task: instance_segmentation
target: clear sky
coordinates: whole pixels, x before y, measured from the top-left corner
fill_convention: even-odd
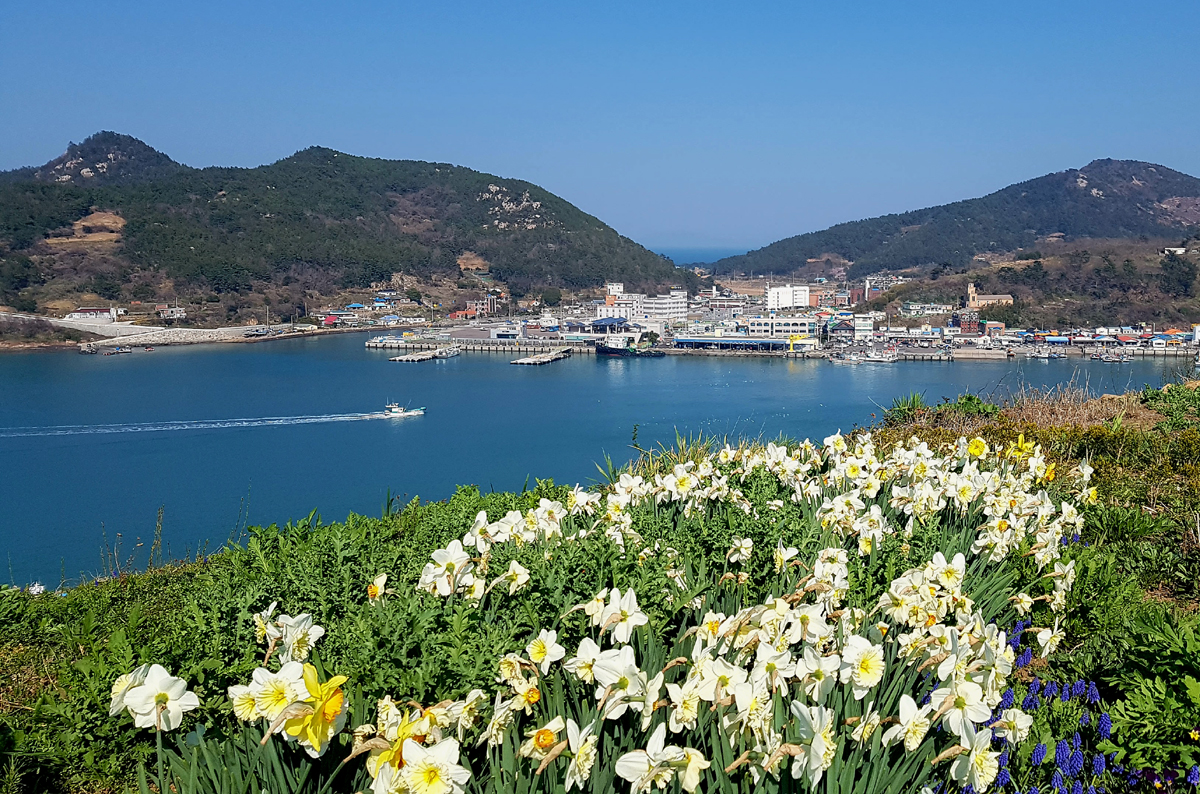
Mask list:
[[[655,2],[338,2],[68,2],[5,0],[0,4],[0,169],[43,163],[98,129],[130,133],[187,165],[259,165],[317,144],[360,155],[442,161],[539,183],[651,248],[749,248],[830,224],[979,195],[1020,180],[1110,157],[1149,160],[1200,176],[1200,4],[1193,1],[1011,0],[1004,2]]]

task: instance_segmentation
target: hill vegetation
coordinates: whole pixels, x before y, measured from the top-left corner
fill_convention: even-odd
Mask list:
[[[1185,327],[1200,321],[1200,292],[1197,288],[1197,252],[1200,248],[1200,236],[1171,242],[1186,252],[1163,254],[1160,244],[1122,240],[1085,240],[1074,243],[1044,241],[1040,248],[994,262],[976,260],[966,267],[937,266],[867,304],[869,309],[897,312],[905,301],[957,304],[970,282],[974,282],[981,294],[1012,294],[1016,300],[1012,306],[991,306],[981,312],[982,318],[1001,321],[1012,327],[1066,328],[1103,326],[1144,322]]]
[[[1084,238],[1125,239],[1173,239],[1200,224],[1200,179],[1162,166],[1139,161],[1095,160],[1081,169],[1071,169],[1013,185],[986,196],[920,210],[839,224],[822,231],[791,237],[743,255],[719,260],[714,266],[715,273],[789,273],[829,259],[850,261],[848,276],[856,279],[879,271],[943,265],[962,268],[977,256],[1033,248],[1046,238],[1068,241]]]
[[[694,280],[694,276],[614,231],[605,224],[538,186],[447,164],[362,158],[315,146],[270,165],[254,168],[189,168],[129,136],[105,132],[71,146],[63,156],[39,168],[26,168],[0,175],[0,251],[9,270],[32,262],[36,273],[0,286],[31,301],[47,291],[35,287],[59,281],[108,299],[134,298],[139,284],[146,299],[169,297],[170,292],[245,293],[276,285],[321,290],[362,287],[402,274],[457,279],[462,258],[521,295],[545,285],[578,290],[618,279],[642,288]],[[121,228],[99,240],[79,223],[97,211],[121,218]]]

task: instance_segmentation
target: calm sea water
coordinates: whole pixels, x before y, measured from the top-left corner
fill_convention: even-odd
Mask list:
[[[102,571],[102,546],[120,534],[124,551],[152,537],[159,507],[164,508],[164,539],[177,556],[187,548],[218,548],[242,523],[283,523],[317,509],[326,520],[341,520],[351,512],[379,515],[389,489],[404,498],[445,499],[459,483],[504,491],[542,477],[569,484],[594,482],[603,455],[627,461],[635,428],[641,446],[673,441],[675,434],[816,438],[869,421],[898,395],[920,390],[929,402],[967,392],[1004,394],[1024,383],[1043,387],[1075,379],[1102,393],[1159,384],[1171,366],[1152,361],[1113,366],[1091,361],[912,363],[847,367],[820,361],[678,357],[646,360],[575,358],[540,367],[511,366],[504,354],[465,354],[452,360],[409,364],[389,363],[385,352],[365,350],[363,334],[259,344],[169,348],[110,357],[54,353],[0,355],[0,581],[75,581]],[[424,417],[389,420],[378,416],[386,401],[429,407]]]

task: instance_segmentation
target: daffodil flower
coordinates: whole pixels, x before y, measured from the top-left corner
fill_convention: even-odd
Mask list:
[[[291,703],[307,699],[308,695],[303,680],[304,666],[299,662],[288,662],[283,664],[278,672],[272,672],[266,668],[260,667],[253,672],[247,694],[254,698],[259,715],[273,723]]]
[[[519,756],[541,761],[560,740],[558,735],[565,729],[566,723],[563,717],[557,716],[541,727],[530,729],[526,734],[526,741],[522,743],[518,751]]]
[[[744,562],[749,560],[752,555],[753,545],[753,541],[749,538],[735,537],[727,554],[728,561],[735,564]]]
[[[463,794],[466,782],[470,779],[470,773],[458,763],[460,750],[456,739],[446,739],[431,747],[426,748],[410,739],[404,741],[403,752],[405,763],[400,772],[400,776],[407,790],[413,794]]]
[[[525,647],[531,661],[538,666],[543,675],[547,674],[552,663],[561,659],[565,656],[565,649],[557,643],[557,631],[542,629],[537,636]]]
[[[569,792],[576,786],[582,791],[585,784],[589,779],[598,754],[597,748],[599,737],[591,734],[592,726],[590,725],[581,730],[573,719],[567,718],[566,725],[569,751],[571,755],[565,774],[565,789]]]
[[[592,639],[585,637],[581,641],[576,655],[564,662],[564,666],[580,680],[590,684],[596,680],[593,667],[602,652],[600,647]]]
[[[382,603],[388,577],[386,573],[381,573],[368,585],[367,590],[368,602],[374,605]]]
[[[229,687],[227,691],[235,717],[240,720],[250,722],[257,720],[262,716],[259,712],[254,694],[248,685],[234,685]]]
[[[967,751],[955,758],[951,770],[951,776],[960,783],[972,786],[975,791],[984,792],[993,784],[999,772],[999,753],[991,750],[992,730],[986,729],[977,732],[968,723],[960,737],[960,745]]]
[[[333,736],[340,732],[345,723],[347,706],[341,685],[347,680],[346,676],[334,676],[325,682],[320,682],[316,668],[310,664],[304,664],[302,675],[307,695],[306,704],[311,707],[310,712],[287,720],[284,724],[284,732],[290,738],[297,741],[312,758],[321,757]]]
[[[279,622],[283,629],[281,649],[279,653],[280,662],[286,663],[290,661],[305,661],[311,652],[314,645],[325,633],[325,629],[319,625],[315,624],[310,614],[304,613],[294,617],[283,615],[279,617]]]
[[[632,587],[627,589],[623,595],[619,589],[614,587],[610,593],[610,600],[602,615],[602,627],[611,627],[613,642],[620,644],[628,643],[635,628],[648,623],[648,618],[638,607],[636,594]]]
[[[848,639],[843,647],[839,674],[842,683],[851,683],[854,698],[860,701],[868,691],[879,683],[885,670],[885,664],[882,646],[873,644],[865,638],[854,634]]]
[[[509,595],[513,595],[523,588],[530,581],[529,570],[525,568],[515,560],[512,560],[506,573],[494,580],[489,587],[489,590],[501,583],[507,583],[508,587]]]
[[[1045,658],[1055,651],[1061,642],[1065,637],[1065,633],[1059,627],[1060,618],[1056,618],[1052,628],[1044,628],[1038,631],[1036,636],[1039,644],[1042,658]]]
[[[924,739],[931,725],[928,715],[931,706],[923,707],[918,707],[914,699],[905,693],[900,699],[898,724],[888,728],[883,735],[882,740],[884,744],[889,746],[902,740],[906,752],[914,752]]]
[[[199,701],[195,693],[187,690],[187,683],[184,679],[172,676],[162,665],[152,664],[148,670],[142,683],[127,690],[124,694],[124,703],[133,717],[135,726],[139,728],[151,728],[161,732],[173,730],[181,724],[183,714],[199,707]]]
[[[151,664],[143,664],[129,673],[119,676],[111,687],[110,716],[115,716],[126,708],[125,695],[131,689],[144,683],[151,668]]]
[[[642,792],[649,791],[653,785],[663,789],[674,778],[677,766],[686,765],[688,759],[686,754],[682,748],[665,745],[665,725],[660,724],[652,734],[646,748],[632,751],[623,755],[616,761],[615,770],[618,776],[632,783],[632,792]]]

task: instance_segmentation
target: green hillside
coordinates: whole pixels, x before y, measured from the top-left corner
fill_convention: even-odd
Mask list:
[[[788,238],[744,255],[722,259],[714,265],[715,273],[787,273],[804,267],[809,260],[835,255],[851,261],[850,277],[860,277],[878,271],[944,264],[958,267],[967,264],[978,254],[1005,252],[1030,247],[1045,237],[1125,239],[1177,237],[1180,231],[1200,225],[1200,179],[1161,166],[1135,161],[1097,160],[1084,167],[1051,174],[1007,187],[984,197],[903,213],[835,225],[825,230]]]
[[[689,278],[668,260],[623,237],[604,223],[536,185],[447,164],[362,158],[315,146],[273,164],[255,168],[188,168],[128,136],[100,132],[42,168],[26,168],[0,175],[0,243],[13,251],[36,254],[42,241],[95,209],[115,213],[127,221],[115,256],[121,269],[155,270],[178,282],[220,292],[243,291],[292,271],[318,269],[339,287],[362,287],[398,272],[419,275],[457,273],[457,258],[470,250],[488,262],[493,276],[519,292],[538,284],[579,289],[617,278],[635,285],[660,285]]]

